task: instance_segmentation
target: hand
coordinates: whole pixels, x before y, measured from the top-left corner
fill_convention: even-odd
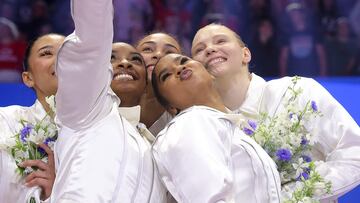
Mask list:
[[[38,146],[45,150],[48,156],[48,163],[46,163],[40,160],[29,160],[25,161],[20,164],[23,167],[36,167],[39,169],[29,174],[25,179],[25,185],[28,187],[38,186],[42,189],[41,196],[41,200],[46,200],[50,196],[55,179],[55,170],[54,155],[52,150],[46,145],[42,143]]]

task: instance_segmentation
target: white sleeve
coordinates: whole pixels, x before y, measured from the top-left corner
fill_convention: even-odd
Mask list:
[[[112,75],[112,70],[110,62],[112,41],[113,37],[113,9],[111,0],[71,0],[71,7],[72,15],[75,26],[75,31],[65,39],[65,41],[59,51],[56,66],[56,73],[58,77],[58,88],[56,96],[57,114],[58,120],[64,125],[70,128],[75,129],[89,125],[99,120],[108,114],[112,107],[112,102],[108,94]]]
[[[6,107],[0,108],[0,200],[2,196],[3,195],[1,191],[7,191],[3,188],[7,186],[4,184],[8,184],[7,179],[8,181],[9,177],[5,177],[6,171],[7,173],[7,168],[5,168],[7,165],[8,158],[4,157],[6,156],[10,156],[11,155],[7,155],[6,148],[6,140],[10,137],[14,135],[15,134],[11,131],[10,126],[15,121],[9,121],[8,118],[6,111],[8,109]]]
[[[14,128],[15,122],[20,122],[18,121],[14,121],[16,120],[12,117],[9,118],[9,114],[16,114],[16,113],[12,111],[7,111],[12,109],[7,107],[2,107],[4,108],[0,108],[0,145],[1,143],[1,142],[5,141],[4,139],[14,135],[14,129],[10,129],[13,128]],[[20,121],[20,117],[19,115],[19,119]],[[1,145],[0,148],[1,150]]]
[[[5,150],[6,149],[1,149],[1,148],[6,146],[1,146],[3,144],[5,144],[6,140],[9,136],[10,131],[9,126],[6,119],[7,119],[5,112],[6,108],[0,108],[0,194],[0,198],[1,202],[11,201],[12,196],[8,194],[10,185],[10,180],[11,176],[12,175],[8,174],[8,171],[12,170],[7,167],[9,164],[7,163],[9,159],[7,157],[9,156]],[[17,191],[12,191],[15,192]]]
[[[0,150],[0,202],[28,202],[25,200],[29,200],[30,199],[25,197],[29,194],[29,192],[30,188],[23,186],[24,183],[20,181],[18,176],[16,173],[16,165],[14,161],[8,153]],[[40,196],[34,196],[36,198],[35,199]]]
[[[231,157],[230,153],[231,147],[228,133],[222,133],[225,129],[219,126],[219,120],[204,117],[200,115],[196,116],[192,115],[185,118],[179,119],[168,128],[165,135],[160,135],[157,145],[158,147],[154,146],[153,153],[162,180],[170,192],[178,202],[232,202],[232,197],[233,173],[231,165]]]
[[[5,192],[4,186],[5,188],[4,181],[4,176],[3,161],[3,155],[4,151],[0,150],[0,199],[4,199],[4,197],[2,196],[4,196],[3,192]]]
[[[314,153],[319,153],[325,161],[318,166],[318,170],[321,175],[332,182],[333,196],[334,198],[352,189],[360,183],[360,128],[349,114],[340,103],[339,103],[331,96],[327,90],[314,80],[302,78],[300,83],[305,86],[303,96],[303,102],[306,102],[309,98],[317,103],[318,110],[322,112],[323,116],[319,118],[312,124],[313,128],[312,131],[317,140],[314,147]]]

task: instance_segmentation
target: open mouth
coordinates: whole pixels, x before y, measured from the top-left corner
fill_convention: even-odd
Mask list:
[[[128,74],[119,74],[115,76],[114,79],[114,80],[121,81],[130,81],[135,79],[130,75]]]
[[[207,62],[205,66],[206,68],[210,68],[218,65],[226,61],[227,61],[227,59],[223,57],[217,57],[212,59],[211,59]]]
[[[186,80],[190,78],[192,74],[192,70],[188,69],[185,69],[181,71],[180,76],[180,80]]]
[[[138,79],[136,75],[132,73],[126,72],[118,72],[120,73],[115,73],[113,79],[113,80],[118,81],[133,81]]]

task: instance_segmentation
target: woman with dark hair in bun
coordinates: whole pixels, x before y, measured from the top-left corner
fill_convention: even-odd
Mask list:
[[[47,112],[51,109],[44,99],[48,96],[55,95],[57,88],[57,79],[55,75],[55,67],[56,56],[60,46],[63,42],[65,37],[58,34],[46,34],[30,42],[26,51],[23,66],[24,70],[22,76],[24,84],[35,91],[37,99],[33,105],[28,107],[14,105],[0,108],[0,140],[5,140],[13,136],[19,131],[18,127],[21,119],[34,123],[36,123],[43,119]],[[53,153],[50,148],[43,144],[39,146],[45,150],[48,155],[48,163],[38,160],[29,160],[22,163],[22,167],[37,167],[39,170],[28,175],[25,179],[26,186],[20,181],[16,169],[17,167],[14,159],[5,151],[0,150],[0,198],[2,202],[24,202],[29,200],[28,197],[34,197],[37,202],[47,199],[50,195],[55,176]],[[35,186],[39,186],[41,191]]]
[[[136,46],[136,49],[140,52],[144,59],[146,67],[148,79],[148,84],[142,97],[140,105],[141,105],[141,122],[144,123],[155,136],[159,132],[163,129],[168,122],[172,118],[170,114],[165,111],[163,107],[159,104],[154,95],[151,85],[151,74],[155,65],[161,57],[171,53],[181,53],[181,48],[179,44],[176,39],[172,36],[166,33],[160,32],[154,32],[154,33],[147,35],[141,39],[139,41]]]
[[[152,82],[155,94],[159,101],[168,112],[175,116],[158,135],[153,145],[152,151],[161,178],[169,191],[179,203],[198,202],[273,202],[280,203],[280,179],[274,162],[261,147],[241,130],[239,129],[238,124],[242,119],[242,115],[227,114],[228,110],[223,103],[221,98],[214,85],[215,81],[214,77],[208,73],[202,64],[185,56],[177,54],[169,54],[159,60],[152,74]]]

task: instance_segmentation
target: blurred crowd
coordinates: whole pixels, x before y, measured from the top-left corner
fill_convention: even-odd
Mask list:
[[[240,34],[252,53],[251,71],[265,77],[274,77],[286,75],[316,76],[339,76],[360,75],[360,0],[115,0],[115,17],[114,22],[115,30],[114,41],[122,41],[135,44],[139,38],[153,31],[163,31],[174,35],[182,46],[184,53],[190,55],[191,42],[196,31],[204,25],[214,22],[224,24]],[[66,0],[0,0],[0,82],[21,82],[22,59],[27,42],[40,35],[51,32],[61,33],[66,35],[72,32],[73,28],[70,11],[70,1]]]

